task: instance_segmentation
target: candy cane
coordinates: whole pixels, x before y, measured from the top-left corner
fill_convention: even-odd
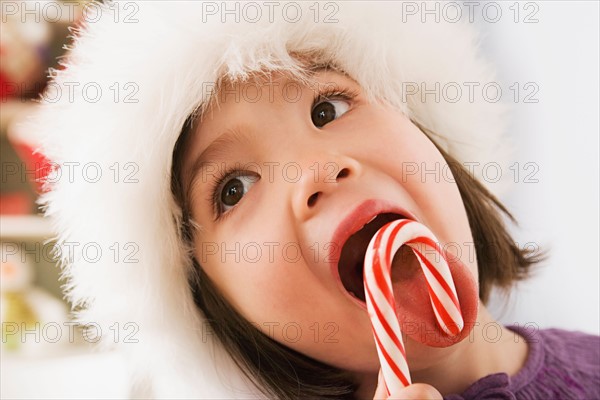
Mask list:
[[[454,283],[447,261],[432,232],[426,226],[411,220],[401,219],[389,223],[379,229],[370,242],[365,256],[364,281],[366,296],[366,303],[372,325],[374,336],[388,395],[396,392],[411,383],[409,370],[399,322],[396,312],[396,304],[391,283],[391,266],[394,254],[405,244],[411,247],[420,264],[425,276],[432,307],[438,323],[444,332],[453,337],[461,332],[464,324]],[[424,255],[421,250],[422,247],[433,249]]]

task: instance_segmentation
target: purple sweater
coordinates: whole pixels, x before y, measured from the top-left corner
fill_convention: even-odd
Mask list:
[[[445,400],[493,400],[584,399],[600,399],[600,337],[579,332],[568,331],[557,329],[549,329],[534,331],[515,326],[508,326],[506,327],[524,337],[529,344],[529,352],[527,360],[522,369],[514,376],[509,376],[505,373],[498,373],[489,375],[472,384],[467,390],[460,395],[453,394],[445,397]]]

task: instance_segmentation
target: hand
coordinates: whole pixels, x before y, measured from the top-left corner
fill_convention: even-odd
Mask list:
[[[403,389],[401,392],[388,397],[386,391],[382,374],[380,369],[377,388],[374,396],[374,400],[443,400],[442,395],[432,386],[426,384],[418,383],[410,385]]]

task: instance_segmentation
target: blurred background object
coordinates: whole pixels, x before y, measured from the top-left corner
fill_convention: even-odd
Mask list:
[[[0,243],[0,295],[1,299],[0,308],[0,319],[2,323],[2,349],[10,352],[33,355],[56,352],[62,350],[62,345],[68,344],[68,336],[61,334],[64,326],[68,319],[68,312],[66,304],[55,297],[42,288],[33,285],[34,272],[32,264],[18,244],[8,242]],[[45,331],[45,340],[34,340],[40,339],[39,335],[32,340],[21,340],[21,332],[32,332]],[[48,332],[49,327],[53,332]]]
[[[128,386],[124,360],[117,354],[105,351],[99,352],[94,347],[94,339],[86,335],[82,327],[69,320],[68,305],[63,298],[52,229],[48,221],[42,217],[36,203],[36,198],[42,189],[41,181],[49,171],[48,160],[35,151],[36,143],[32,142],[28,133],[19,128],[19,122],[34,113],[39,98],[47,84],[50,69],[61,69],[60,59],[69,56],[65,46],[71,42],[72,28],[81,23],[87,1],[14,1],[0,0],[0,149],[1,171],[0,202],[0,315],[2,323],[2,341],[0,345],[0,398],[127,398]]]

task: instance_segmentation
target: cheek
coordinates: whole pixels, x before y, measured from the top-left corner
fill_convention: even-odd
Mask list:
[[[478,275],[475,248],[473,241],[467,213],[457,184],[450,168],[441,154],[429,139],[425,138],[426,142],[422,148],[427,150],[422,155],[422,160],[414,177],[407,184],[419,206],[422,213],[424,223],[433,231],[444,250],[459,258],[477,280]]]
[[[365,312],[350,304],[338,292],[330,290],[309,267],[306,261],[300,256],[291,233],[274,225],[265,225],[264,218],[262,225],[255,224],[251,235],[243,230],[226,230],[199,238],[196,242],[196,256],[203,269],[229,304],[234,308],[249,322],[271,338],[288,347],[318,360],[344,369],[356,371],[376,369],[378,361],[372,337],[369,319]],[[258,247],[262,256],[256,258]],[[283,222],[283,217],[274,219]]]
[[[376,369],[378,361],[373,343],[369,319],[366,313],[353,306],[349,307],[346,300],[328,290],[311,271],[303,259],[297,259],[295,251],[289,246],[286,254],[283,241],[280,246],[271,246],[272,262],[268,259],[268,248],[262,247],[263,258],[260,262],[250,262],[244,255],[244,243],[239,245],[240,252],[237,261],[233,254],[218,254],[214,246],[205,256],[202,266],[226,301],[234,307],[245,319],[272,339],[303,354],[334,366],[353,371]],[[223,244],[228,250],[235,249],[235,240]]]
[[[261,201],[244,204],[227,216],[216,226],[207,226],[202,234],[198,235],[195,245],[195,255],[203,269],[226,300],[249,321],[258,323],[278,321],[299,317],[308,307],[304,288],[315,286],[314,278],[302,257],[302,252],[293,230],[284,215],[273,215],[276,209],[261,197]]]
[[[285,286],[285,277],[282,273],[285,269],[280,256],[273,251],[281,247],[281,240],[277,241],[260,235],[260,225],[254,235],[243,235],[238,231],[223,235],[204,235],[196,240],[196,248],[195,255],[200,265],[219,291],[231,305],[249,320],[258,318],[257,309],[267,314],[273,312],[274,304],[269,304],[265,299],[270,297],[281,298],[279,291]],[[287,250],[291,254],[293,250]]]
[[[413,204],[417,207],[417,216],[434,232],[444,249],[460,259],[469,269],[476,280],[478,276],[475,249],[466,211],[457,185],[449,166],[432,141],[405,116],[388,108],[383,107],[376,111],[375,125],[372,130],[374,139],[370,141],[373,153],[379,156],[365,161],[376,165],[378,169],[387,173],[403,188]]]

